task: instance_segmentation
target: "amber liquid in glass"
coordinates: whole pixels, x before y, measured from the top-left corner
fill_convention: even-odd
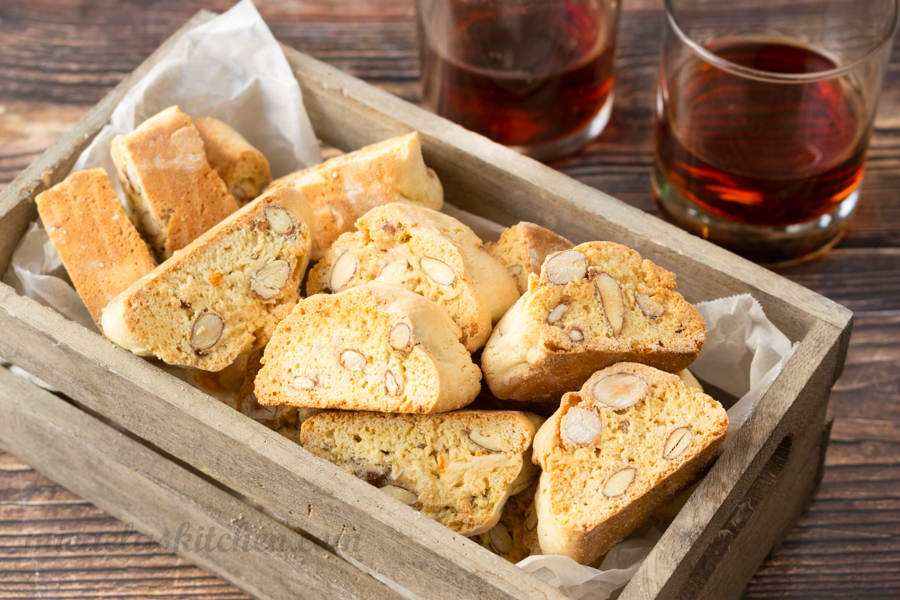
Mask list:
[[[677,191],[709,212],[733,221],[759,226],[779,227],[809,221],[832,211],[857,188],[862,178],[869,125],[864,121],[861,95],[844,76],[811,83],[776,83],[740,77],[697,59],[684,64],[671,83],[657,123],[657,164]],[[794,74],[815,73],[836,68],[835,61],[813,48],[774,40],[733,39],[714,42],[706,48],[731,63],[761,71]]]
[[[535,2],[517,9],[513,7],[501,11],[455,8],[465,14],[455,14],[456,28],[444,43],[429,38],[420,31],[425,103],[435,112],[497,142],[513,146],[532,146],[561,139],[589,124],[603,106],[613,86],[614,39],[607,39],[604,13],[567,3],[562,11],[549,14],[537,10]]]

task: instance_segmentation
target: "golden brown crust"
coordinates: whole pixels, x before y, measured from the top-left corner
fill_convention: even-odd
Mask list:
[[[227,191],[242,205],[256,198],[272,180],[270,166],[264,155],[235,130],[222,121],[207,116],[196,120],[195,125],[203,141],[208,162],[226,184]]]
[[[128,198],[138,228],[154,249],[160,260],[168,258],[238,209],[236,201],[227,192],[224,182],[209,165],[199,133],[192,123],[190,117],[174,106],[150,118],[132,132],[113,139],[111,150],[120,180]]]
[[[529,274],[540,275],[541,267],[546,257],[553,253],[573,248],[574,244],[565,238],[545,228],[530,222],[521,222],[505,230],[497,243],[490,242],[485,244],[485,250],[505,266],[515,280],[520,295],[526,293]]]
[[[103,169],[94,169],[71,174],[62,182],[42,193],[36,199],[37,209],[52,242],[59,254],[77,292],[84,302],[95,322],[100,323],[103,308],[117,295],[134,282],[153,270],[156,265],[148,248],[127,216]]]

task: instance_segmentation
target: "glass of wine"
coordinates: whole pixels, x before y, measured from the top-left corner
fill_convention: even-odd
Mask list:
[[[491,139],[544,162],[572,153],[600,134],[609,120],[613,102],[613,63],[619,11],[619,0],[416,0],[424,104],[433,111]]]
[[[660,213],[672,223],[762,264],[783,265],[815,257],[839,242],[857,205],[865,168],[865,157],[874,120],[876,104],[898,21],[898,0],[830,0],[787,2],[780,0],[665,0],[665,26],[657,102],[656,156],[652,179],[653,195]]]

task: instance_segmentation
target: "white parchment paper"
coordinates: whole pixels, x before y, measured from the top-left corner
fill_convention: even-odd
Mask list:
[[[176,103],[193,118],[213,116],[230,124],[268,157],[275,177],[321,162],[319,147],[303,105],[300,90],[275,39],[250,0],[243,0],[228,12],[186,34],[141,83],[129,92],[114,112],[110,122],[79,158],[73,170],[104,167],[122,199],[123,195],[108,152],[113,136],[131,131],[145,119]],[[759,303],[748,295],[706,302],[697,306],[707,323],[707,344],[691,370],[700,378],[741,399],[729,412],[729,437],[746,421],[760,397],[778,374],[795,347],[765,316]],[[520,562],[518,566],[557,587],[574,599],[605,600],[628,582],[663,533],[649,523],[610,551],[598,569],[580,565],[567,557],[534,555]],[[34,222],[21,241],[2,280],[23,294],[98,333],[98,329],[69,281],[60,259],[40,222]],[[444,211],[467,224],[485,241],[496,240],[504,227],[446,204]],[[167,371],[206,391],[196,373],[166,366]],[[48,385],[14,366],[10,368],[49,389]]]

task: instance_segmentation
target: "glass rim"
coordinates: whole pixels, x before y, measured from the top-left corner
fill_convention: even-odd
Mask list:
[[[890,24],[885,33],[865,54],[843,65],[828,70],[811,73],[795,74],[779,73],[750,68],[721,58],[693,40],[682,28],[677,19],[672,4],[673,0],[664,0],[665,15],[670,27],[682,41],[694,52],[707,62],[734,74],[745,77],[764,81],[784,83],[803,83],[823,81],[844,75],[870,59],[879,52],[892,40],[900,21],[900,0],[892,0],[893,13],[891,17]]]

